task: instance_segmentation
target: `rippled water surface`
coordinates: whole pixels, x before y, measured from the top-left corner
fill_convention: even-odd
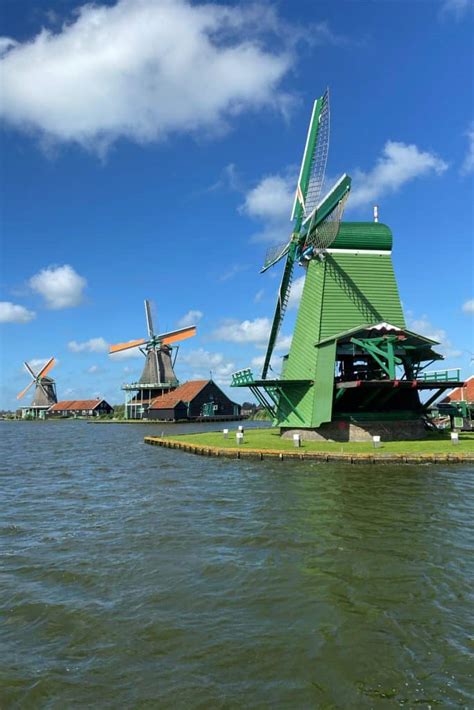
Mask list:
[[[203,458],[142,444],[144,435],[158,431],[151,425],[101,425],[82,422],[0,423],[2,446],[0,513],[1,616],[0,708],[317,708],[474,707],[472,667],[472,608],[469,597],[473,578],[473,468],[468,466],[352,466],[296,462],[251,462]]]

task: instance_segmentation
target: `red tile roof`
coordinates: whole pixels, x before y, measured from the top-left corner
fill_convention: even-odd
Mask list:
[[[458,401],[463,400],[469,402],[474,402],[474,375],[466,380],[463,387],[459,387],[451,391],[441,402]]]
[[[58,402],[51,406],[49,411],[83,410],[93,410],[103,402],[106,401],[103,399],[91,399],[87,400],[67,400]]]
[[[158,397],[154,398],[150,406],[150,409],[172,409],[181,401],[186,403],[192,401],[199,393],[211,380],[197,380],[187,382],[172,391]]]

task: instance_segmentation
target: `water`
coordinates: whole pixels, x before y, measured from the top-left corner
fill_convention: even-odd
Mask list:
[[[1,637],[0,708],[328,708],[472,708],[472,630],[469,595],[473,577],[473,468],[468,466],[354,466],[293,462],[253,462],[204,458],[142,444],[144,436],[167,427],[146,425],[95,425],[82,422],[0,423],[0,434],[6,455],[0,467]]]

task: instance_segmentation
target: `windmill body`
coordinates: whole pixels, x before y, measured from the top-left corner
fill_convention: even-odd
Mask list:
[[[318,126],[329,117],[328,93],[315,102],[292,214],[295,224],[289,243],[269,253],[262,272],[286,257],[261,378],[255,378],[249,369],[233,374],[232,386],[248,386],[261,405],[268,410],[284,437],[299,432],[305,438],[321,438],[333,440],[365,440],[378,433],[385,438],[418,438],[423,432],[423,419],[432,403],[447,389],[460,382],[460,371],[426,371],[427,366],[444,358],[434,351],[435,341],[407,330],[392,262],[392,234],[390,228],[378,222],[341,222],[345,202],[349,195],[351,180],[345,174],[319,203],[322,176],[313,166],[318,155],[328,151],[318,146],[318,140],[327,142],[328,130],[318,139]],[[269,376],[274,348],[288,302],[293,271],[297,265],[305,271],[305,280],[289,353],[284,357],[280,377]]]
[[[125,419],[140,419],[146,416],[149,406],[153,399],[177,388],[179,383],[174,371],[174,366],[179,346],[172,345],[195,335],[196,330],[195,326],[188,326],[177,330],[155,335],[150,305],[149,301],[145,300],[145,309],[148,337],[111,346],[110,350],[111,354],[135,348],[139,348],[145,358],[144,368],[138,381],[123,385],[122,389],[125,393]]]
[[[50,358],[44,366],[36,374],[30,365],[26,361],[24,364],[25,368],[31,377],[31,381],[23,391],[18,394],[17,399],[21,399],[32,386],[35,386],[33,398],[31,404],[21,408],[22,418],[44,419],[50,407],[57,402],[56,385],[54,379],[47,375],[55,364],[55,358]]]

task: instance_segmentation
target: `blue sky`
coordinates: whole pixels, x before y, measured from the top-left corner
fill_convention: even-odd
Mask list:
[[[0,407],[16,408],[16,394],[29,382],[22,361],[37,363],[54,355],[58,360],[54,373],[60,399],[104,396],[112,403],[123,401],[120,384],[138,378],[143,357],[111,358],[107,353],[108,344],[145,336],[144,297],[152,301],[159,331],[195,321],[199,334],[181,345],[176,368],[180,380],[212,377],[226,388],[232,371],[250,365],[258,372],[273,312],[280,267],[262,276],[258,273],[269,243],[285,240],[291,229],[289,218],[312,102],[329,85],[331,94],[331,139],[327,173],[334,178],[347,171],[354,179],[345,219],[370,220],[374,203],[394,234],[394,263],[408,324],[412,329],[441,340],[447,367],[460,367],[466,377],[473,373],[473,227],[474,117],[472,81],[473,4],[471,0],[436,0],[388,2],[296,0],[276,3],[188,2],[184,0],[125,0],[84,5],[68,0],[3,0],[1,36],[1,276],[0,311],[1,363]],[[282,328],[279,355],[288,347],[304,272],[297,273],[291,306]],[[230,390],[235,399],[247,398],[245,390]]]

